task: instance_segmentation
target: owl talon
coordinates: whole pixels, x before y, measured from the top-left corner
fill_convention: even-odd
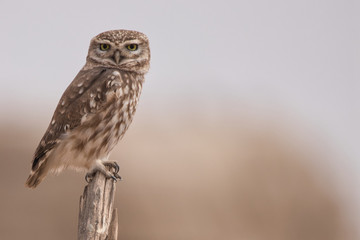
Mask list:
[[[117,173],[115,171],[114,176],[115,178],[120,181],[122,180],[121,176]]]
[[[113,175],[110,177],[116,182],[117,182],[117,178]]]
[[[121,176],[117,173],[115,172],[111,174],[114,174],[109,177],[112,178],[116,183],[119,179],[120,182],[122,180]]]
[[[105,162],[103,163],[105,167],[106,166],[112,168],[114,168],[114,172],[117,173],[119,172],[120,168],[117,162],[113,161],[108,161],[110,162]]]
[[[85,175],[85,179],[87,183],[89,183],[93,180],[94,176],[94,173],[88,173]]]

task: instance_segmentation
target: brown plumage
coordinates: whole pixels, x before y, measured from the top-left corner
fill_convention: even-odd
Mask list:
[[[112,165],[108,158],[111,151],[118,141],[124,134],[132,120],[141,91],[144,80],[144,74],[149,70],[150,52],[147,36],[139,32],[124,30],[115,30],[99,34],[91,40],[87,61],[85,65],[65,91],[60,100],[47,130],[36,149],[32,164],[30,175],[26,182],[27,187],[35,188],[49,172],[57,173],[66,168],[71,168],[77,170],[85,170],[91,173],[101,171],[109,177],[114,177],[114,173],[107,170],[104,165]]]

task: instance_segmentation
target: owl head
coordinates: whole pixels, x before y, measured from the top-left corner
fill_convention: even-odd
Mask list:
[[[87,66],[92,67],[101,66],[115,68],[125,71],[135,72],[140,74],[144,74],[149,70],[150,54],[149,42],[147,36],[137,31],[123,30],[112,30],[110,31],[104,32],[96,36],[91,40],[87,58]]]

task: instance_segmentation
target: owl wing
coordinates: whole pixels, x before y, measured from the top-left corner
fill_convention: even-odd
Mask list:
[[[84,115],[90,113],[96,113],[97,110],[101,108],[102,104],[106,101],[106,94],[107,90],[110,86],[107,82],[112,71],[108,69],[100,67],[101,68],[94,68],[86,70],[81,70],[63,94],[54,113],[51,121],[35,152],[32,164],[32,170],[35,171],[40,166],[48,152],[54,148],[59,141],[61,141],[61,135],[65,133],[66,131],[71,130],[77,127],[81,124],[81,120]],[[92,108],[90,101],[95,101],[97,108]]]

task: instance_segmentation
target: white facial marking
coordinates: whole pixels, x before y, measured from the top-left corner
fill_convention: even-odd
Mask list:
[[[80,94],[82,94],[84,90],[84,88],[80,88],[79,93]]]
[[[115,76],[120,76],[120,73],[118,71],[114,71],[112,74]]]
[[[81,87],[83,84],[83,82],[81,82],[76,86]]]

